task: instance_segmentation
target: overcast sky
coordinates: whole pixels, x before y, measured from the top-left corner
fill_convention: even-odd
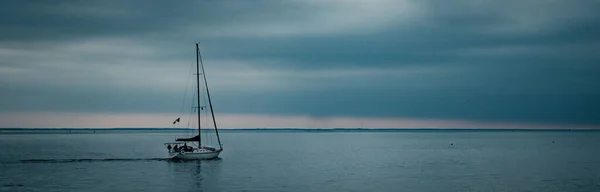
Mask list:
[[[218,123],[225,127],[433,127],[445,128],[468,127],[480,128],[545,127],[600,127],[600,2],[592,0],[386,0],[216,1],[95,0],[33,1],[5,0],[0,3],[0,127],[167,127],[179,115],[191,68],[195,63],[195,42],[199,40]]]

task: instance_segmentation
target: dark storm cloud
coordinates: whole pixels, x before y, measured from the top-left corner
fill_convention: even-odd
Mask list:
[[[596,98],[600,98],[600,34],[600,7],[598,1],[428,1],[395,1],[344,6],[334,6],[320,1],[295,2],[291,1],[125,1],[2,1],[0,8],[0,68],[5,72],[0,85],[2,92],[1,111],[46,111],[161,112],[179,110],[176,96],[181,93],[162,89],[169,86],[166,82],[160,86],[118,86],[126,80],[152,83],[173,77],[162,73],[186,70],[189,62],[194,62],[192,42],[201,40],[210,83],[218,84],[221,80],[243,83],[240,76],[213,74],[209,71],[231,71],[282,84],[285,89],[246,86],[232,87],[215,92],[215,104],[220,112],[231,112],[309,115],[313,116],[406,117],[478,120],[483,121],[596,125],[600,123],[600,105]],[[222,64],[226,60],[245,63],[245,67],[264,73],[246,72],[234,65]],[[79,73],[76,79],[81,85],[71,86],[60,83]],[[107,75],[118,77],[120,81],[109,81]],[[45,53],[44,57],[29,56],[37,52]],[[101,49],[94,48],[94,43],[100,43]],[[341,5],[357,2],[339,1]],[[34,68],[40,77],[31,75]],[[156,70],[143,71],[153,66]],[[352,73],[341,75],[349,69]]]
[[[213,12],[219,9],[211,9],[207,6],[199,6],[195,1],[181,1],[177,3],[156,1],[152,2],[148,1],[50,1],[39,0],[41,1],[3,1],[1,14],[2,32],[2,40],[17,40],[21,41],[38,40],[57,40],[116,35],[120,36],[135,35],[164,31],[190,20],[197,20],[210,23],[210,19],[203,17],[201,13]]]

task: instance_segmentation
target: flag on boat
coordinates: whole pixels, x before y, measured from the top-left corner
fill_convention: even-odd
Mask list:
[[[178,118],[172,123],[175,124],[176,122],[180,122],[180,118]]]

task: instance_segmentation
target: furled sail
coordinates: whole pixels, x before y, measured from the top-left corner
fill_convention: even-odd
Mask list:
[[[177,138],[176,141],[199,141],[199,139],[200,135],[195,136],[190,138]]]

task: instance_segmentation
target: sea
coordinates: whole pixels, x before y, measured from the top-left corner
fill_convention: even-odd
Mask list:
[[[224,131],[220,133],[224,150],[218,159],[202,161],[171,161],[167,159],[167,149],[163,144],[183,135],[179,132],[151,131],[134,131],[92,131],[54,132],[19,131],[0,132],[0,191],[84,191],[88,192],[145,191],[153,192],[176,191],[245,191],[336,192],[340,191],[389,192],[407,191],[412,192],[502,191],[585,192],[600,191],[600,131],[438,130],[374,131]]]

